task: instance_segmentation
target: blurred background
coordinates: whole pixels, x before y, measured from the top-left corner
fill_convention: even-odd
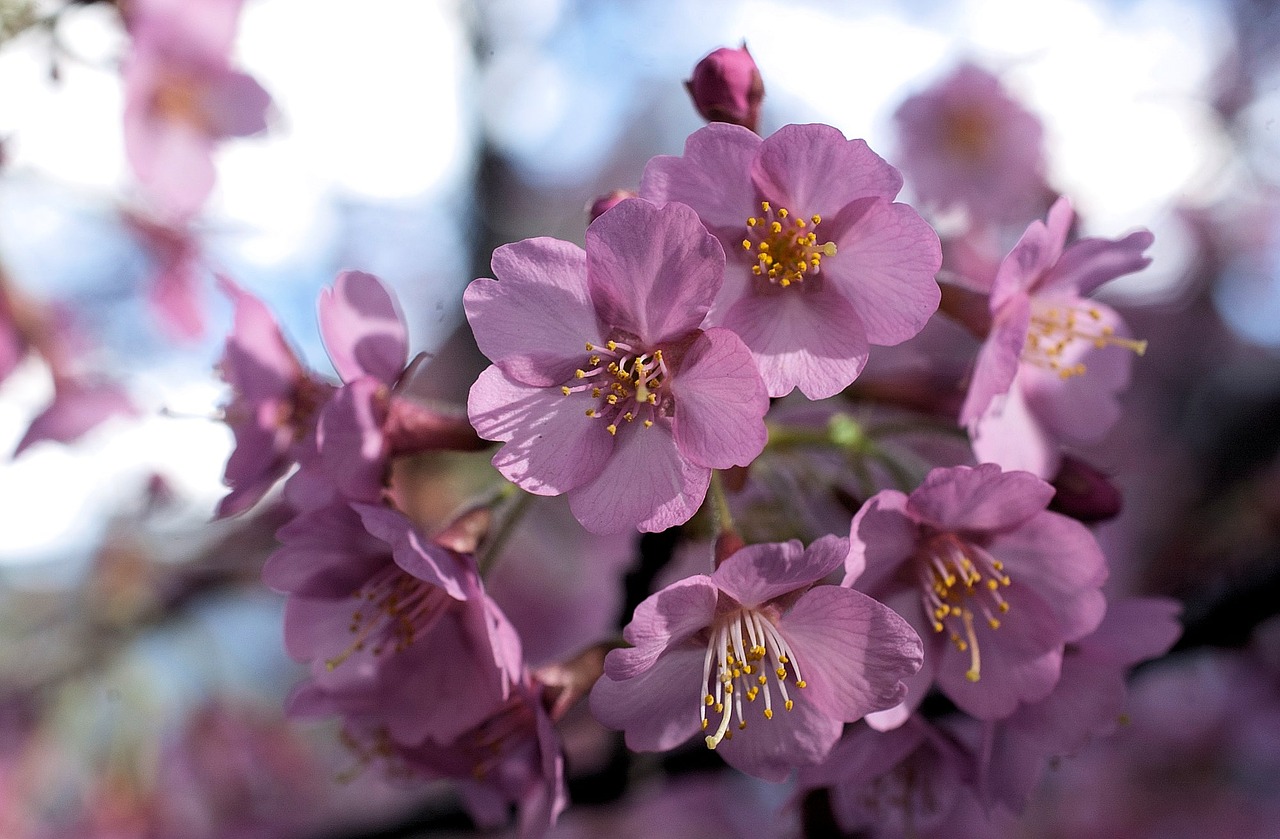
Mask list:
[[[191,230],[202,255],[202,334],[177,340],[146,305],[158,252],[138,220],[140,199],[123,151],[121,62],[129,41],[114,3],[0,0],[0,271],[16,293],[66,314],[83,344],[79,363],[123,387],[133,404],[70,443],[40,442],[7,460],[55,390],[46,364],[29,355],[0,384],[0,669],[0,834],[7,836],[410,836],[454,826],[436,792],[369,778],[325,726],[284,723],[280,704],[300,672],[281,649],[281,599],[257,580],[278,519],[265,514],[210,524],[232,435],[216,418],[229,396],[215,369],[231,317],[211,278],[221,272],[264,299],[307,364],[329,371],[313,314],[317,292],[343,267],[375,272],[395,287],[411,326],[411,349],[436,352],[434,394],[460,401],[482,362],[468,352],[459,296],[498,245],[534,235],[582,241],[590,201],[613,188],[636,188],[646,159],[681,152],[685,137],[702,125],[682,86],[697,61],[717,46],[748,44],[766,82],[762,134],[790,122],[828,122],[896,162],[895,109],[965,60],[988,68],[1044,124],[1049,184],[1074,201],[1085,234],[1115,237],[1138,226],[1155,232],[1152,267],[1108,286],[1106,296],[1150,346],[1136,368],[1122,423],[1092,454],[1125,492],[1126,512],[1100,528],[1118,590],[1174,595],[1186,603],[1184,650],[1143,677],[1182,680],[1221,700],[1220,714],[1198,728],[1216,737],[1243,671],[1271,681],[1249,722],[1276,720],[1277,632],[1266,621],[1280,600],[1280,12],[1267,0],[923,0],[846,3],[748,0],[245,0],[234,60],[272,94],[268,132],[218,147],[216,189]],[[1205,813],[1243,799],[1276,802],[1274,759],[1223,748],[1221,772],[1194,779]],[[1260,677],[1243,656],[1272,662]]]

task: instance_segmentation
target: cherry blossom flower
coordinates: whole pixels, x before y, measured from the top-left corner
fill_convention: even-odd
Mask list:
[[[133,49],[124,67],[125,81],[124,135],[126,155],[142,187],[161,214],[178,223],[192,217],[199,209],[213,189],[215,177],[212,155],[216,143],[227,138],[251,135],[265,130],[270,96],[252,77],[231,68],[229,57],[241,3],[224,0],[195,0],[182,6],[165,2],[138,3],[128,16]]]
[[[967,208],[978,222],[1022,221],[1041,210],[1046,193],[1043,130],[1039,119],[1008,94],[996,76],[972,63],[964,63],[930,88],[905,100],[895,114],[901,150],[901,165],[909,183],[925,204],[941,211],[958,206]]]
[[[290,713],[303,716],[338,714],[387,731],[391,740],[410,747],[427,739],[447,743],[486,718],[506,701],[522,667],[519,639],[502,614],[484,592],[470,555],[460,554],[423,538],[402,514],[387,507],[338,505],[300,515],[278,532],[282,546],[269,559],[263,578],[271,588],[290,594],[285,611],[285,646],[291,657],[311,664],[311,678],[296,687],[289,701]],[[431,702],[424,702],[423,685],[430,685]]]
[[[871,498],[853,519],[845,581],[891,606],[927,639],[924,666],[909,682],[907,702],[890,712],[869,717],[871,726],[884,730],[901,723],[922,700],[933,682],[963,711],[981,720],[1007,717],[1019,704],[1044,699],[1058,682],[1065,645],[1092,633],[1103,617],[1106,603],[1099,588],[1107,575],[1105,560],[1094,536],[1079,522],[1045,510],[1054,489],[1028,472],[1005,472],[993,464],[934,469],[911,495],[888,489]]]
[[[1145,268],[1151,260],[1142,254],[1154,240],[1148,231],[1137,231],[1119,240],[1089,238],[1064,246],[1075,214],[1064,197],[1051,207],[1046,222],[1034,221],[999,267],[990,295],[991,329],[977,360],[970,388],[960,415],[961,424],[968,427],[978,459],[1052,479],[1061,463],[1060,442],[1090,442],[1103,436],[1120,416],[1117,394],[1128,384],[1132,353],[1143,354],[1147,343],[1130,338],[1122,318],[1110,307],[1085,297],[1105,282]]]
[[[591,693],[593,715],[608,727],[625,730],[628,747],[640,751],[670,750],[701,730],[707,745],[737,769],[768,780],[784,780],[793,768],[820,762],[839,738],[844,723],[895,705],[905,693],[902,681],[919,667],[921,648],[918,636],[888,608],[849,588],[814,584],[839,567],[848,543],[843,539],[828,535],[805,550],[798,541],[748,546],[728,557],[710,576],[698,575],[674,583],[639,604],[623,636],[632,647],[609,652],[604,674]]]
[[[53,400],[31,422],[14,451],[15,458],[37,443],[45,441],[72,443],[111,417],[131,417],[137,415],[137,411],[124,388],[116,383],[99,379],[80,377],[67,378],[55,377]]]
[[[494,362],[471,388],[467,413],[480,436],[505,443],[492,460],[501,473],[524,490],[539,495],[567,494],[575,517],[593,532],[657,531],[689,520],[704,499],[712,469],[748,464],[764,447],[767,398],[750,353],[730,330],[700,327],[722,281],[723,254],[690,209],[673,203],[660,209],[638,198],[620,203],[587,228],[585,252],[572,244],[542,237],[504,246],[493,253],[496,278],[474,280],[463,295],[466,312],[480,349]]]
[[[233,303],[233,328],[227,339],[220,370],[234,393],[223,415],[234,436],[236,445],[225,467],[224,482],[232,491],[218,504],[218,519],[243,513],[258,502],[310,447],[302,442],[314,436],[317,410],[331,397],[332,386],[307,374],[285,339],[271,313],[259,299],[220,276],[218,285]]]
[[[648,162],[641,183],[640,196],[657,202],[678,201],[694,208],[709,231],[718,236],[731,262],[707,323],[736,331],[755,356],[771,396],[784,396],[797,386],[811,400],[831,396],[850,384],[866,365],[869,345],[896,345],[917,334],[937,308],[941,296],[934,277],[942,261],[938,236],[912,208],[892,202],[902,186],[901,175],[859,140],[847,140],[838,130],[826,125],[787,125],[765,140],[737,125],[712,124],[689,136],[683,157],[659,156]]]

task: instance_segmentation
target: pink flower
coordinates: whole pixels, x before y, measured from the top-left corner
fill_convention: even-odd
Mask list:
[[[1128,384],[1132,354],[1145,352],[1145,342],[1129,339],[1125,324],[1112,308],[1084,297],[1105,282],[1145,268],[1151,260],[1142,253],[1153,241],[1149,231],[1137,231],[1120,240],[1082,239],[1064,248],[1074,215],[1068,199],[1062,198],[1049,210],[1047,224],[1035,220],[999,267],[990,296],[991,330],[978,356],[970,388],[959,421],[968,428],[978,459],[1052,478],[1061,463],[1060,442],[1090,442],[1103,436],[1120,415],[1116,394]]]
[[[708,324],[733,329],[753,352],[771,396],[783,396],[797,386],[811,400],[838,393],[858,376],[868,359],[868,345],[895,345],[917,334],[937,307],[941,296],[934,277],[942,261],[938,236],[911,207],[891,202],[902,186],[901,175],[859,140],[846,140],[838,130],[826,125],[787,125],[765,140],[740,126],[714,123],[689,136],[683,157],[658,156],[648,163],[641,184],[640,196],[657,202],[678,201],[694,207],[705,226],[719,238],[730,260],[724,284],[711,309]]]
[[[456,553],[422,537],[403,514],[385,507],[340,505],[300,515],[277,534],[282,544],[264,567],[264,581],[272,588],[289,594],[285,615],[285,645],[291,657],[311,664],[311,678],[296,687],[289,701],[290,713],[306,716],[337,714],[385,730],[393,741],[410,747],[429,739],[445,744],[485,719],[507,700],[521,669],[520,640],[483,590],[471,556]]]
[[[695,66],[692,77],[685,85],[697,111],[707,122],[720,122],[740,125],[754,132],[757,128],[761,103],[765,92],[762,77],[756,64],[744,44],[741,48],[719,48],[708,55]]]
[[[125,225],[144,248],[154,271],[148,294],[148,304],[162,328],[171,336],[180,340],[194,340],[202,335],[205,327],[206,315],[202,292],[205,270],[202,265],[200,246],[192,232],[183,224],[174,225],[153,221],[139,214],[126,211],[121,215]]]
[[[75,441],[108,419],[118,416],[136,416],[137,411],[123,388],[114,382],[84,378],[55,378],[53,401],[33,419],[12,455],[16,457],[38,442],[49,441],[67,443]]]
[[[987,765],[984,774],[990,797],[1005,804],[1015,812],[1021,812],[1050,760],[1070,756],[1082,750],[1093,738],[1111,733],[1119,725],[1127,702],[1126,675],[1135,664],[1165,654],[1182,632],[1177,618],[1181,604],[1165,598],[1132,598],[1113,603],[1097,631],[1066,648],[1060,682],[1044,700],[1020,707],[1014,714],[993,724],[988,740]]]
[[[616,206],[587,228],[585,252],[572,244],[544,238],[503,246],[492,255],[496,279],[476,279],[464,293],[464,306],[479,347],[493,362],[471,389],[467,413],[480,437],[505,442],[492,461],[503,475],[528,492],[541,495],[567,494],[575,517],[591,531],[603,533],[633,529],[659,531],[688,520],[704,499],[712,469],[748,464],[764,447],[767,398],[750,353],[732,331],[700,328],[722,280],[723,254],[689,208],[674,204],[661,208],[634,198]]]
[[[944,694],[969,715],[988,721],[1008,716],[1019,704],[1044,699],[1058,682],[1065,645],[1092,633],[1103,617],[1106,603],[1099,588],[1107,575],[1105,560],[1093,535],[1082,524],[1045,509],[1054,491],[1051,486],[1026,472],[1004,472],[995,464],[934,469],[911,495],[886,489],[869,500],[853,519],[845,581],[891,606],[927,639],[924,666],[908,683],[909,691],[905,705],[867,721],[881,731],[901,723],[935,682]]]
[[[233,391],[232,400],[225,410],[225,419],[237,442],[225,468],[224,482],[232,491],[218,504],[218,519],[243,513],[258,502],[307,450],[303,442],[314,434],[316,414],[332,393],[331,386],[308,375],[286,342],[277,323],[261,300],[220,276],[219,287],[232,300],[234,321],[219,368]]]
[[[491,715],[447,744],[428,742],[416,747],[396,749],[392,756],[406,768],[425,779],[448,778],[459,781],[462,800],[479,827],[489,830],[507,824],[510,804],[517,805],[518,839],[535,839],[545,836],[569,803],[564,782],[564,758],[560,741],[542,703],[538,685],[527,677],[513,688],[511,698]]]
[[[708,748],[718,750],[728,763],[745,772],[771,780],[783,780],[793,768],[821,761],[840,737],[843,724],[896,704],[904,694],[902,680],[918,669],[922,647],[916,634],[886,607],[848,588],[814,584],[839,567],[846,549],[846,540],[828,535],[805,550],[798,541],[748,546],[727,558],[711,576],[692,576],[667,587],[639,604],[623,636],[632,647],[610,651],[605,661],[605,672],[591,693],[593,715],[608,727],[625,730],[628,747],[641,751],[669,750],[702,730]]]
[[[903,169],[910,183],[925,203],[940,210],[957,206],[966,207],[978,222],[1021,221],[1040,210],[1047,190],[1044,178],[1045,164],[1040,121],[1004,90],[997,76],[966,62],[931,88],[907,99],[896,112]]]
[[[147,195],[164,215],[177,222],[195,215],[215,184],[212,150],[223,139],[254,134],[265,130],[270,97],[251,76],[232,70],[228,61],[240,6],[239,0],[195,0],[180,8],[172,3],[153,2],[138,4],[129,19],[134,48],[125,66],[125,97],[124,130],[126,155]]]

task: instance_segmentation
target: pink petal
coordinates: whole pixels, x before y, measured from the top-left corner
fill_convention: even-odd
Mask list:
[[[907,511],[907,495],[895,490],[883,490],[867,501],[858,511],[851,523],[849,550],[845,563],[846,572],[841,585],[854,586],[865,592],[877,593],[895,575],[900,565],[915,554],[920,536],[918,522]]]
[[[267,129],[266,113],[271,103],[271,97],[256,79],[242,72],[227,70],[209,78],[202,98],[203,114],[209,120],[210,128],[217,137],[244,137],[263,132]]]
[[[1040,512],[1015,529],[996,535],[987,547],[990,554],[1005,563],[1006,573],[1017,582],[1034,590],[1057,618],[1060,635],[1067,641],[1079,640],[1096,629],[1104,615],[1106,603],[1099,589],[1107,577],[1106,560],[1094,535],[1081,523],[1056,513]]]
[[[1104,661],[1128,666],[1163,654],[1179,639],[1183,628],[1179,618],[1183,606],[1176,600],[1160,597],[1130,597],[1111,602],[1102,621],[1094,633],[1080,640],[1076,646],[1093,661]]]
[[[1151,258],[1142,254],[1153,243],[1154,237],[1149,231],[1139,230],[1120,240],[1093,238],[1081,239],[1066,249],[1057,263],[1036,289],[1037,293],[1065,292],[1086,297],[1103,284],[1113,279],[1142,270],[1150,264]]]
[[[64,379],[56,384],[54,397],[51,403],[33,419],[12,455],[17,456],[36,443],[44,441],[71,443],[112,417],[119,416],[134,416],[138,413],[123,388],[110,382],[90,383]]]
[[[868,349],[860,319],[855,309],[841,294],[829,287],[819,288],[794,288],[770,290],[746,296],[726,312],[722,325],[736,332],[753,353],[770,397],[784,396],[797,386],[810,400],[822,399],[838,393],[854,381],[866,364]]]
[[[558,389],[531,387],[512,380],[495,365],[486,369],[471,388],[467,414],[480,437],[506,443],[493,458],[494,465],[503,475],[526,491],[540,495],[558,495],[585,484],[598,476],[616,446],[601,419],[588,417],[578,400],[564,397]]]
[[[845,539],[829,535],[817,540],[806,550],[798,540],[747,546],[734,553],[717,568],[711,578],[720,589],[742,605],[754,607],[796,591],[809,587],[840,567],[848,553],[848,544]]]
[[[339,598],[354,592],[377,571],[391,562],[390,545],[367,532],[357,513],[344,503],[295,517],[276,534],[282,545],[268,557],[263,569],[263,582],[274,591],[306,597]]]
[[[934,633],[925,654],[937,657],[937,684],[961,710],[981,720],[991,720],[1009,716],[1021,703],[1039,701],[1049,694],[1058,680],[1062,661],[1063,640],[1053,613],[1037,595],[1015,579],[1013,585],[1003,591],[1011,606],[1010,612],[1002,617],[999,629],[992,630],[978,620],[975,625],[980,661],[980,678],[975,682],[965,676],[971,667],[971,653],[956,650],[945,633]]]
[[[961,466],[938,468],[931,471],[919,488],[911,494],[907,508],[922,520],[948,531],[1005,531],[1020,525],[1046,508],[1054,492],[1052,486],[1028,473],[1005,471],[993,464],[983,464],[976,467]]]
[[[700,716],[704,652],[700,647],[686,646],[671,650],[659,657],[652,667],[632,679],[616,680],[603,676],[597,681],[590,695],[590,709],[597,720],[611,729],[625,730],[627,747],[636,751],[664,751],[679,745],[701,730]]]
[[[181,340],[195,340],[203,335],[206,316],[203,296],[202,273],[197,253],[186,251],[173,260],[161,265],[159,271],[153,279],[148,294],[148,303],[167,332]]]
[[[941,244],[935,231],[908,205],[878,200],[854,204],[847,214],[835,215],[832,224],[837,253],[822,262],[822,274],[853,304],[866,331],[868,342],[877,345],[896,345],[918,334],[939,306],[941,292],[935,277],[942,263]]]
[[[587,291],[585,251],[575,245],[550,238],[535,238],[500,247],[493,252],[492,265],[497,280],[481,278],[470,283],[463,295],[464,309],[481,352],[515,380],[533,386],[560,385],[571,377],[575,369],[585,363],[587,342],[601,342],[606,339]]]
[[[704,229],[696,213],[684,204],[670,203],[660,208],[642,199],[627,199],[591,224],[586,233],[588,289],[602,322],[635,333],[649,347],[686,335],[701,325],[723,281],[725,258],[720,243]]]
[[[397,565],[408,574],[439,587],[456,600],[465,600],[474,593],[478,582],[468,586],[463,577],[475,577],[466,571],[459,561],[445,549],[422,538],[408,518],[397,510],[365,504],[353,504],[353,509],[358,513],[363,526],[372,535],[389,545]]]
[[[668,428],[661,421],[648,429],[635,422],[624,425],[619,429],[614,450],[597,477],[569,493],[570,506],[579,522],[593,533],[618,533],[633,529],[649,532],[658,532],[688,521],[701,505],[709,484],[711,470],[697,465],[682,456]]]
[[[404,369],[408,358],[407,329],[392,294],[378,277],[363,272],[347,270],[339,274],[332,288],[323,289],[318,300],[318,312],[320,328],[325,347],[340,378],[346,383],[367,375],[387,385],[394,384]]]
[[[145,114],[126,114],[125,132],[125,147],[128,158],[146,194],[166,216],[175,221],[185,220],[195,215],[212,191],[215,181],[215,171],[212,159],[213,140],[186,122]]]
[[[730,766],[756,777],[775,782],[785,781],[795,769],[820,763],[826,757],[839,739],[844,724],[814,705],[803,690],[792,689],[794,704],[789,712],[775,703],[772,720],[763,717],[763,698],[743,705],[748,715],[748,726],[738,730],[736,722],[731,725],[732,739],[725,738],[716,749]]]
[[[699,575],[679,581],[650,596],[636,607],[632,620],[624,630],[623,637],[633,647],[612,650],[605,658],[604,675],[614,680],[630,679],[649,669],[661,654],[711,624],[718,599],[718,589],[709,578]]]
[[[701,334],[681,360],[678,371],[671,377],[671,393],[675,401],[672,429],[675,441],[682,454],[699,465],[719,469],[749,465],[763,449],[768,437],[763,418],[769,406],[768,396],[751,353],[736,334],[727,329],[713,328]]]
[[[906,688],[902,680],[918,671],[923,660],[923,647],[919,636],[906,621],[885,606],[862,593],[838,586],[817,586],[806,593],[783,617],[779,628],[795,655],[794,661],[809,686],[800,693],[823,712],[843,722],[853,722],[867,714],[892,708],[905,697]]]
[[[999,267],[992,289],[992,310],[995,311],[1002,307],[1011,295],[1019,291],[1030,293],[1058,259],[1062,252],[1063,241],[1056,236],[1058,231],[1049,229],[1043,222],[1037,220],[1032,222]]]
[[[725,227],[727,241],[738,239],[746,228],[746,219],[759,211],[759,198],[749,176],[752,162],[763,141],[755,134],[741,126],[715,123],[698,130],[687,138],[683,157],[655,156],[645,167],[640,187],[640,196],[656,203],[677,202],[693,207],[708,228],[715,232]]]
[[[1027,403],[1020,380],[1026,367],[1022,367],[1007,393],[994,399],[984,415],[969,427],[969,431],[974,453],[980,461],[999,465],[1007,470],[1022,470],[1047,480],[1057,473],[1061,460],[1061,454],[1058,443],[1048,435]]]
[[[902,178],[899,172],[872,151],[862,139],[847,140],[839,130],[823,124],[786,125],[763,141],[752,174],[760,193],[806,218],[814,214],[831,217],[848,204],[860,198],[877,197],[891,200],[901,190]]]
[[[1011,296],[1001,309],[986,340],[979,351],[969,389],[959,416],[960,424],[966,426],[973,424],[986,412],[995,398],[1008,392],[1019,369],[1020,357],[1027,340],[1030,320],[1030,300],[1020,293]]]
[[[227,339],[222,367],[224,375],[235,390],[250,399],[262,399],[291,395],[296,383],[302,376],[302,369],[295,355],[286,342],[272,314],[257,297],[241,289],[225,276],[218,276],[218,288],[229,297],[234,307],[232,332]]]
[[[917,587],[899,587],[885,594],[877,593],[882,602],[896,613],[904,618],[924,644],[923,660],[919,670],[903,678],[905,693],[900,703],[886,710],[871,713],[866,716],[866,723],[876,731],[885,732],[894,730],[907,723],[933,687],[939,661],[939,657],[932,627],[925,618],[920,603],[920,594]]]
[[[386,478],[386,442],[381,429],[386,410],[381,391],[384,386],[374,379],[359,378],[338,390],[322,409],[317,422],[316,441],[320,456],[320,465],[325,474],[345,496],[354,500],[374,501],[379,497]]]

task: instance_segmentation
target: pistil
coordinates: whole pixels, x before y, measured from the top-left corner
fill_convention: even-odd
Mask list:
[[[790,711],[795,706],[784,682],[794,672],[794,685],[802,690],[806,686],[791,648],[766,616],[752,610],[742,610],[712,629],[705,654],[702,686],[703,693],[699,703],[703,730],[709,729],[708,708],[721,715],[716,731],[704,737],[707,747],[714,750],[722,740],[731,739],[730,723],[735,716],[739,731],[747,727],[743,702],[752,703],[763,694],[763,716],[767,721],[774,717],[771,681],[778,691],[785,710]]]

